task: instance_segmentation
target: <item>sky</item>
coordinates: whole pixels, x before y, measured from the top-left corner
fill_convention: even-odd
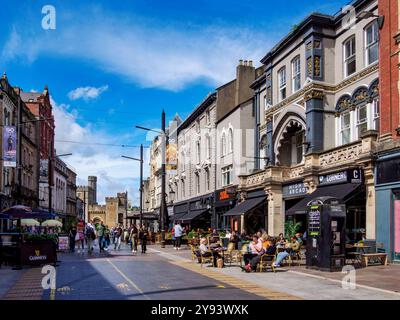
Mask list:
[[[259,66],[261,58],[298,23],[312,12],[334,14],[347,4],[349,0],[282,0],[278,1],[266,0],[219,1],[215,0],[179,1],[128,0],[110,1],[91,1],[21,0],[17,1],[2,1],[0,44],[0,72],[6,72],[11,85],[18,86],[25,91],[43,91],[45,85],[49,86],[56,122],[56,154],[73,153],[62,159],[75,169],[78,175],[77,185],[86,184],[88,175],[98,175],[98,201],[103,204],[105,196],[114,196],[119,192],[128,191],[128,196],[134,205],[139,205],[139,162],[125,159],[120,156],[139,157],[139,145],[149,146],[153,136],[134,127],[139,125],[156,129],[161,128],[161,111],[166,110],[167,123],[177,113],[184,119],[206,95],[219,86],[233,79],[239,59],[254,61],[255,66]],[[55,8],[55,29],[44,29],[41,23],[48,12],[42,13],[42,8],[49,4]],[[149,148],[145,148],[144,176],[149,174]]]

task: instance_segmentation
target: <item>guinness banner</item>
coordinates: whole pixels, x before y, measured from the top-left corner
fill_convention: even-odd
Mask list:
[[[3,133],[3,156],[4,164],[3,162],[4,167],[14,167],[15,169],[17,162],[17,146],[16,127],[14,126],[4,126]]]

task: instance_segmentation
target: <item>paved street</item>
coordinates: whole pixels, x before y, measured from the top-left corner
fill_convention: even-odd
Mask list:
[[[51,300],[223,300],[288,299],[400,299],[400,294],[391,290],[361,284],[356,290],[344,290],[339,279],[343,276],[339,273],[324,273],[325,277],[317,273],[308,274],[297,268],[289,269],[282,268],[276,274],[271,272],[252,274],[243,273],[236,265],[222,269],[203,267],[191,260],[189,250],[176,251],[169,247],[163,249],[152,244],[145,255],[132,256],[128,248],[124,247],[118,252],[112,251],[108,254],[101,255],[97,253],[90,257],[66,253],[59,256],[60,264],[57,268],[56,287],[55,293],[48,290],[44,291],[41,286],[42,275],[41,268],[34,268],[17,271],[6,268],[1,269],[2,279],[0,283],[0,298],[10,300],[16,299]],[[400,266],[391,266],[396,272],[400,270]]]

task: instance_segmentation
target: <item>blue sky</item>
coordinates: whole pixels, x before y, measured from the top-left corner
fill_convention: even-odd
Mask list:
[[[6,71],[11,83],[21,87],[26,91],[41,91],[48,84],[54,104],[56,119],[56,140],[91,143],[136,145],[143,143],[149,145],[149,137],[134,128],[136,124],[159,128],[161,109],[165,109],[168,118],[172,118],[177,111],[183,119],[214,88],[232,79],[239,59],[253,60],[257,66],[265,53],[309,13],[317,11],[334,15],[348,0],[321,1],[317,0],[243,1],[155,1],[147,0],[87,1],[20,0],[3,2],[0,17],[2,28],[0,35],[0,71]],[[99,182],[99,201],[103,202],[104,196],[127,190],[134,204],[138,199],[138,163],[122,159],[121,155],[137,156],[138,149],[56,142],[57,153],[73,152],[72,156],[64,159],[77,170],[79,183],[84,183],[88,175],[97,175]],[[44,5],[53,5],[56,10],[56,30],[45,30],[40,26],[43,16],[41,12]]]

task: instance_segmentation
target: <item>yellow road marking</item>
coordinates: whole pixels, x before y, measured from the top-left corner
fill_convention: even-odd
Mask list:
[[[108,261],[119,274],[133,287],[142,295],[147,299],[150,300],[150,298],[146,295],[144,293],[133,281],[129,278],[114,264],[107,258],[106,260]]]
[[[242,290],[265,298],[277,300],[300,300],[301,298],[293,295],[275,291],[254,284],[243,282],[246,280],[241,280],[232,276],[220,273],[216,271],[204,268],[197,267],[192,264],[192,262],[185,262],[167,261],[170,263],[197,273],[210,278],[240,289]],[[223,285],[219,285],[218,288],[224,287]]]

